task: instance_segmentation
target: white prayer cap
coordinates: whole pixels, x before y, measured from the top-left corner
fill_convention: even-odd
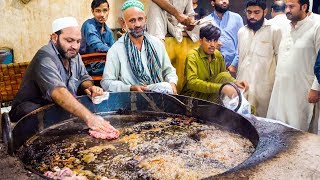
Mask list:
[[[52,26],[52,32],[54,33],[65,28],[71,27],[75,27],[79,26],[78,22],[77,21],[74,17],[62,17],[64,18],[59,18],[53,21]]]

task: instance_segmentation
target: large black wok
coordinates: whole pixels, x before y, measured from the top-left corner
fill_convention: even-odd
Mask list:
[[[290,143],[286,141],[286,137],[281,136],[283,132],[288,130],[288,128],[282,126],[269,124],[265,122],[257,121],[254,117],[246,118],[234,112],[219,105],[198,99],[177,95],[173,96],[156,93],[146,93],[124,92],[122,93],[110,93],[109,99],[104,101],[100,104],[94,105],[87,96],[79,97],[79,101],[94,113],[105,115],[110,115],[114,114],[118,115],[143,114],[150,114],[155,116],[167,114],[172,115],[180,115],[197,118],[202,123],[215,123],[224,129],[236,134],[238,134],[250,140],[256,149],[255,152],[246,161],[224,173],[228,173],[240,170],[247,167],[255,165],[274,156]],[[45,131],[66,120],[75,119],[72,115],[55,105],[49,105],[31,113],[20,120],[12,126],[9,125],[9,118],[5,114],[2,124],[4,139],[7,145],[9,153],[14,154],[22,151],[28,143],[35,135]],[[111,123],[117,127],[121,127],[126,122],[118,121],[111,121]],[[133,124],[136,120],[132,119]],[[293,132],[296,130],[289,129]],[[290,133],[286,133],[287,137]]]

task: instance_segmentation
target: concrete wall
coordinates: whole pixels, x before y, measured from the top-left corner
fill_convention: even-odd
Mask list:
[[[48,43],[51,32],[51,24],[53,20],[59,17],[70,16],[76,17],[81,24],[87,19],[92,17],[90,5],[91,5],[91,0],[0,0],[0,12],[1,16],[0,21],[0,47],[7,47],[13,49],[14,53],[14,62],[30,61],[39,48]],[[107,24],[112,28],[120,27],[118,20],[122,3],[126,0],[109,0],[110,6],[111,8]],[[143,4],[147,2],[147,0],[143,0]],[[22,1],[28,2],[24,4]]]

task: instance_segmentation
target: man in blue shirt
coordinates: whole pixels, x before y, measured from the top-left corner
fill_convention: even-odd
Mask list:
[[[238,63],[238,41],[237,34],[240,28],[244,26],[243,21],[240,15],[236,13],[229,11],[229,7],[230,5],[229,0],[212,0],[211,4],[214,6],[214,12],[208,16],[204,18],[212,20],[214,21],[214,25],[218,27],[222,30],[219,40],[222,44],[220,48],[220,52],[221,52],[225,60],[226,66],[230,73],[234,76],[235,76],[236,70]]]
[[[94,17],[85,21],[82,26],[81,31],[82,37],[80,49],[80,54],[86,54],[98,52],[107,52],[114,43],[114,39],[112,35],[112,31],[110,29],[106,24],[108,18],[109,10],[109,4],[107,0],[93,0],[91,4],[91,10]],[[104,67],[104,63],[98,62],[100,63],[94,63],[86,67],[90,75],[102,75]]]

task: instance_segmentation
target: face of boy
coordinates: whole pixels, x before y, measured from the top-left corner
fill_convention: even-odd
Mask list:
[[[99,4],[101,5],[97,7],[92,10],[92,13],[96,21],[97,21],[102,24],[106,22],[108,18],[109,10],[108,3],[101,3],[103,4]]]
[[[218,42],[218,40],[209,40],[204,37],[205,38],[200,39],[200,42],[199,40],[201,47],[202,45],[203,50],[206,54],[210,55],[214,54],[214,52],[216,48],[216,46]]]

